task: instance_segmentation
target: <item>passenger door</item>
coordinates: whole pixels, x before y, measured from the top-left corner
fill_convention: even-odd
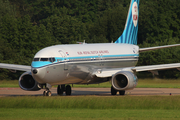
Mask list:
[[[64,62],[64,70],[68,70],[68,62],[67,64],[68,60],[66,55],[61,49],[59,52],[62,57],[62,61]]]

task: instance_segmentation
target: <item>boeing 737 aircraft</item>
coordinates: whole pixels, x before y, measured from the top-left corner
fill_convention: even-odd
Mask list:
[[[135,67],[138,61],[139,53],[142,52],[151,50],[171,47],[180,46],[180,44],[171,45],[154,47],[146,48],[138,48],[137,44],[138,22],[139,10],[139,0],[131,0],[128,14],[125,27],[123,34],[119,37],[115,43],[91,44],[87,44],[85,43],[81,44],[59,45],[52,46],[45,48],[41,50],[35,55],[33,60],[31,66],[8,64],[1,63],[0,68],[4,68],[14,70],[26,71],[19,77],[19,85],[21,89],[29,91],[34,91],[42,89],[46,89],[42,95],[51,96],[50,88],[54,85],[58,85],[57,90],[57,94],[62,95],[64,91],[67,95],[71,95],[71,86],[68,84],[96,84],[108,81],[111,81],[112,86],[111,89],[111,94],[116,95],[118,91],[120,95],[124,95],[126,90],[132,89],[136,87],[138,79],[135,73],[142,71],[155,71],[159,70],[176,68],[180,67],[180,63],[159,65],[143,66],[139,66]]]

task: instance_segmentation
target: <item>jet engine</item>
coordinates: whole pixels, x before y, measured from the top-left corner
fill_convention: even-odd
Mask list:
[[[37,82],[32,76],[31,72],[29,71],[30,72],[26,72],[21,75],[19,79],[19,85],[21,89],[28,91],[37,91],[41,89],[38,84]]]
[[[113,88],[119,91],[124,90],[132,89],[136,87],[137,83],[138,80],[136,74],[135,76],[132,72],[126,71],[121,71],[119,72],[114,75],[113,74],[112,80],[112,84]]]

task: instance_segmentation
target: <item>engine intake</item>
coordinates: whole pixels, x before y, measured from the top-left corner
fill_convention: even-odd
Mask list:
[[[37,91],[41,89],[38,84],[36,80],[35,81],[31,74],[31,72],[26,72],[22,74],[19,79],[19,85],[21,89],[29,91]]]
[[[121,90],[125,90],[132,89],[136,87],[137,83],[138,79],[137,81],[137,76],[132,73],[133,72],[125,71],[121,71],[119,72],[114,75],[113,74],[112,80],[112,84],[113,88],[120,91]]]

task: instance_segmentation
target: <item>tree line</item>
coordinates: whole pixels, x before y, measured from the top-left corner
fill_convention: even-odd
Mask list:
[[[59,44],[74,44],[78,41],[82,42],[84,39],[88,43],[107,43],[112,41],[116,41],[123,31],[128,11],[130,0],[0,0],[0,63],[6,63],[30,65],[34,55],[41,49],[48,46]],[[180,4],[178,0],[141,0],[139,8],[139,21],[138,44],[141,48],[155,46],[180,43],[180,10],[179,8]],[[140,57],[138,65],[149,65],[180,62],[180,54],[179,56],[180,47],[174,47],[176,48],[171,48],[142,53],[140,53]],[[12,74],[9,70],[0,69],[0,79],[17,79],[20,73],[16,74]],[[170,71],[161,71],[160,78],[180,78],[180,73],[176,70],[172,70]]]

